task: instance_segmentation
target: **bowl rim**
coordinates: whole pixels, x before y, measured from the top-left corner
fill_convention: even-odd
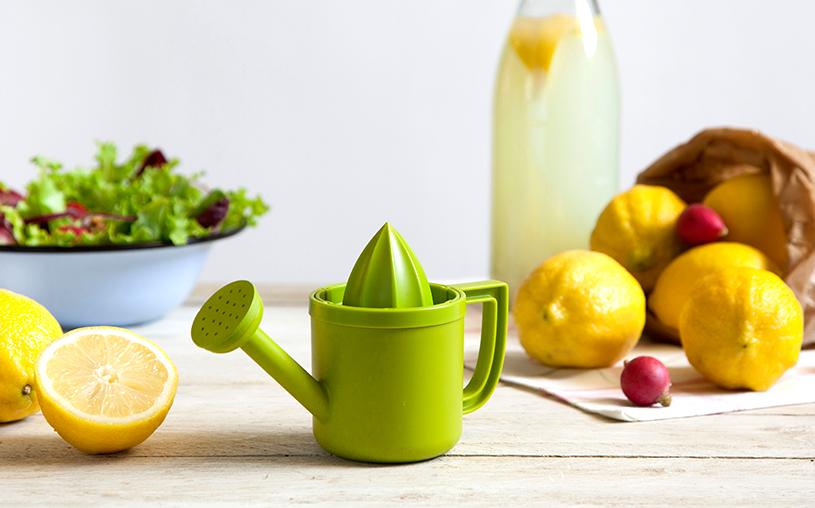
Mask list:
[[[0,253],[56,253],[61,254],[83,252],[111,252],[167,248],[182,247],[210,242],[230,237],[239,233],[245,229],[246,223],[239,227],[217,232],[204,237],[191,238],[187,243],[181,245],[177,245],[167,241],[163,241],[147,242],[135,244],[113,244],[91,245],[63,246],[32,246],[10,245],[0,245]]]

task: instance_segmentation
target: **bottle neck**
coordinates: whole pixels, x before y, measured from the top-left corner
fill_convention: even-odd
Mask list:
[[[517,13],[518,16],[534,17],[543,17],[558,14],[565,14],[577,17],[589,16],[591,17],[598,16],[600,13],[596,0],[521,0],[519,6]]]

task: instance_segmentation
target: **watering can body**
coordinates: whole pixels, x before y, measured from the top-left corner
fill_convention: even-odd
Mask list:
[[[330,453],[353,460],[373,462],[408,462],[424,460],[443,454],[457,443],[461,433],[462,415],[476,410],[488,400],[498,383],[505,351],[508,289],[503,282],[490,281],[454,286],[431,284],[434,306],[394,309],[349,307],[342,304],[344,284],[318,289],[310,297],[313,377],[260,329],[262,306],[254,288],[248,281],[237,281],[221,289],[206,302],[193,323],[193,338],[198,345],[217,353],[225,353],[240,347],[313,415],[313,432],[319,444]],[[468,303],[483,305],[481,339],[477,364],[465,387],[463,380],[464,319]],[[232,309],[249,309],[236,320]]]
[[[368,462],[413,462],[439,456],[454,446],[461,434],[462,416],[481,407],[488,400],[498,383],[504,358],[508,308],[508,286],[500,281],[487,281],[449,286],[428,283],[420,265],[402,237],[386,223],[364,250],[347,283],[318,289],[310,295],[312,376],[296,362],[259,328],[262,318],[262,302],[255,287],[249,281],[236,281],[218,290],[204,304],[192,324],[191,336],[198,346],[220,354],[241,348],[313,415],[313,434],[323,448],[339,457]],[[482,304],[481,342],[476,366],[465,387],[463,374],[464,320],[468,304]]]
[[[342,286],[316,291],[311,297],[312,331],[312,368],[314,376],[321,382],[329,401],[327,418],[313,418],[314,436],[323,448],[335,455],[361,461],[386,462],[405,462],[422,460],[440,455],[454,446],[461,434],[463,407],[463,343],[465,298],[438,286],[435,292],[449,303],[411,323],[388,322],[390,311],[373,311],[382,318],[366,325],[364,316],[356,324],[344,315],[348,309],[330,308],[331,296],[338,297]],[[352,312],[371,313],[371,309],[353,309]]]

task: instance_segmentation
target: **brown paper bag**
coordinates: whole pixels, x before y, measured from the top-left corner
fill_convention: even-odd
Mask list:
[[[728,128],[705,129],[685,143],[671,150],[638,175],[637,182],[668,187],[689,203],[701,201],[709,190],[721,182],[730,178],[747,174],[766,173],[770,175],[774,194],[778,200],[786,232],[789,263],[785,270],[785,280],[795,293],[803,308],[805,321],[804,344],[815,343],[815,154],[809,153],[789,143],[769,137],[757,131]],[[673,331],[662,326],[650,316],[646,331],[659,338],[676,338]]]

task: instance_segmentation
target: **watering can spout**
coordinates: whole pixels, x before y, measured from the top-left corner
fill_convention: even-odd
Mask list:
[[[329,403],[327,393],[321,383],[316,380],[281,348],[260,327],[263,310],[262,301],[254,285],[246,280],[233,282],[221,288],[206,301],[194,319],[191,331],[193,341],[200,347],[216,353],[225,353],[240,348],[280,384],[318,420],[327,420],[329,412]]]
[[[328,396],[323,386],[267,335],[262,330],[258,329],[253,340],[248,341],[241,347],[249,356],[271,376],[318,420],[326,420],[329,412]]]

